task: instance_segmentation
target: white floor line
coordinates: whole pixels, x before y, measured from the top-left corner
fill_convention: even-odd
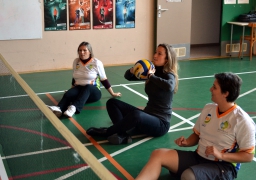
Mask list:
[[[178,79],[181,81],[182,80],[199,79],[204,78],[209,78],[214,76],[212,75],[208,75],[210,76],[202,76],[196,77],[182,78]],[[117,87],[122,86],[126,85],[124,86],[130,85],[145,84],[144,80],[143,82],[132,83],[124,84],[116,85],[112,85],[112,87]],[[61,91],[45,92],[41,93],[37,93],[35,94],[39,95],[50,93],[51,94],[58,93],[66,91],[67,90],[63,90]],[[239,75],[244,74],[249,74],[256,73],[256,71],[252,71],[250,72],[246,72],[234,73]],[[9,98],[23,96],[28,96],[26,95],[18,95],[16,96],[10,96],[4,97],[0,97],[0,99]],[[103,88],[105,87],[100,87]]]
[[[200,114],[200,113],[195,115],[188,119],[185,118],[181,116],[174,112],[173,111],[173,115],[177,117],[183,121],[173,126],[171,126],[169,131],[168,132],[182,131],[183,130],[192,129],[194,125],[195,124],[189,121],[191,120],[198,117]],[[132,148],[145,142],[153,138],[154,137],[147,137],[143,139],[126,147],[111,154],[109,154],[113,157]],[[112,85],[112,87],[115,87],[122,86],[147,100],[148,100],[148,98],[140,93],[132,89],[127,86],[128,85],[144,84],[146,82],[143,82],[139,83],[122,84],[118,85]],[[80,168],[74,171],[63,176],[61,177],[66,177],[63,179],[65,179],[69,177],[82,171],[89,168],[88,167],[87,165],[86,167]],[[202,78],[208,78],[213,77],[212,75],[210,76],[193,77],[187,78],[182,78],[178,80],[181,80],[195,79]],[[189,127],[177,129],[173,129],[185,123],[187,123],[193,126]],[[239,97],[243,97],[243,96],[248,94],[256,90],[256,88],[255,88],[239,96]],[[58,91],[41,93],[37,93],[37,95],[49,93],[58,93],[66,91],[64,90],[62,91]],[[256,73],[256,71],[251,71],[253,72],[247,72],[235,73],[237,74],[241,74]],[[20,96],[11,96],[7,97],[0,97],[0,99],[7,98],[20,97]],[[104,157],[98,160],[101,162],[108,160],[106,159],[108,158]],[[17,157],[19,156],[15,155],[12,157],[10,156],[9,158]],[[43,152],[39,151],[38,154],[43,153],[44,153],[47,151]],[[22,97],[28,95],[21,95],[21,98]],[[256,161],[256,159],[254,156],[253,160]],[[58,179],[62,179],[64,178],[59,177]],[[25,153],[27,155],[31,153]],[[60,148],[56,148],[55,151],[58,149]],[[5,157],[6,159],[8,158],[6,157]],[[105,142],[107,141],[102,141]],[[51,151],[50,149],[49,152]]]
[[[137,146],[153,138],[154,137],[147,137],[143,139],[126,147],[115,152],[110,154],[111,157],[113,157],[120,154]],[[196,118],[201,114],[199,113],[189,118],[185,121],[178,123],[175,125],[170,127],[170,130],[167,132],[173,132],[186,130],[194,128],[192,127],[194,126],[184,128],[176,129],[174,129],[174,128],[183,124],[187,122],[186,121],[188,121],[192,120]],[[82,171],[87,169],[89,167],[83,167],[81,168],[80,168],[56,179],[56,180],[60,180],[68,178]],[[105,157],[103,157],[98,160],[99,162],[103,162],[104,161],[108,159]],[[146,136],[144,135],[140,135],[136,137]],[[132,137],[135,138],[135,137],[136,136]]]
[[[126,85],[122,85],[123,87],[138,95],[147,100],[148,100],[148,97],[134,90]]]
[[[72,148],[68,146],[64,146],[66,147],[56,148],[46,150],[42,150],[33,152],[26,153],[13,155],[2,157],[2,159],[6,159],[17,158],[21,157],[34,155],[47,153],[52,152],[54,152],[64,150]],[[99,141],[96,143],[100,144],[109,142],[106,140],[102,140],[104,141]],[[91,143],[88,143],[84,144],[84,146],[89,146],[93,144]]]
[[[181,125],[186,123],[186,121],[182,121],[170,127],[169,133],[170,131],[170,130],[175,128]],[[187,119],[187,121],[190,121],[196,118],[201,114],[199,113]]]
[[[255,119],[256,117],[256,116],[254,116],[250,118]]]
[[[121,153],[131,149],[132,148],[149,140],[153,138],[154,137],[147,137],[143,139],[126,147],[122,149],[110,154],[111,157],[113,157],[117,155],[121,154]],[[80,168],[76,170],[66,174],[56,179],[57,180],[62,180],[70,177],[88,168],[89,167],[84,167]],[[104,161],[108,159],[105,157],[103,157],[98,160],[98,161],[102,163]]]
[[[186,130],[191,129],[193,129],[193,126],[188,127],[176,129],[171,129],[167,132],[173,132]]]
[[[2,160],[3,158],[2,159],[0,154],[0,179],[3,180],[8,180],[8,177],[6,172],[5,167]]]
[[[127,89],[140,96],[147,100],[148,100],[148,97],[140,93],[125,85],[122,86]],[[181,116],[174,112],[172,112],[172,116],[173,115],[186,122],[192,125],[193,125],[195,124],[189,121],[185,118]]]
[[[253,89],[242,94],[240,94],[238,98],[240,98],[246,95],[255,91],[256,91],[256,88]]]
[[[59,177],[56,179],[54,180],[63,180],[68,178],[81,172],[85,170],[90,168],[90,166],[85,166],[80,168],[79,168],[75,170],[60,177]]]
[[[183,78],[178,79],[180,80],[185,80],[194,79],[207,78],[214,77],[214,75],[210,75],[208,76],[203,76],[195,77]],[[256,71],[250,71],[252,72],[248,72],[234,73],[239,75],[243,74],[247,74],[256,73]]]

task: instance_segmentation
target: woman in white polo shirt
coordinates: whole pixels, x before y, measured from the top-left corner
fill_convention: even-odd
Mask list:
[[[58,117],[59,117],[63,114],[68,117],[72,117],[76,113],[80,113],[85,103],[88,103],[97,101],[101,98],[100,83],[104,86],[107,91],[114,97],[122,96],[120,92],[115,93],[112,89],[110,84],[106,76],[103,64],[100,60],[94,57],[93,51],[90,43],[86,42],[82,42],[78,47],[77,51],[80,58],[76,58],[73,63],[73,70],[72,87],[65,93],[60,101],[57,106],[48,106],[51,111]]]
[[[255,151],[255,123],[245,111],[235,103],[235,101],[239,95],[242,81],[238,76],[232,73],[220,73],[215,75],[215,80],[212,87],[210,88],[212,103],[205,105],[193,129],[193,133],[187,138],[182,136],[174,141],[179,147],[189,147],[197,145],[197,149],[194,151],[163,149],[154,150],[148,162],[135,180],[146,180],[157,179],[161,171],[161,167],[165,167],[170,171],[171,175],[181,177],[181,180],[213,180],[211,179],[228,180],[235,179],[240,168],[241,163],[252,161]]]

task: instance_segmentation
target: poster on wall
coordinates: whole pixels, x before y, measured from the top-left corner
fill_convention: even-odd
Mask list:
[[[92,0],[93,4],[93,29],[112,29],[113,27],[113,0]]]
[[[135,4],[135,0],[116,0],[116,23],[115,27],[118,29],[123,28],[135,28],[135,9],[136,5]]]
[[[44,15],[45,31],[54,31],[63,30],[67,30],[67,0],[44,0]]]
[[[91,10],[90,4],[90,0],[68,0],[69,2],[69,30],[82,30],[89,29],[91,28],[90,17],[90,8]]]

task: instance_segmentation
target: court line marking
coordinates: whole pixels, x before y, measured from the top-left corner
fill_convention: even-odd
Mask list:
[[[201,78],[210,77],[214,77],[212,76],[204,76],[202,77],[194,77],[195,78]],[[144,82],[142,83],[133,83],[127,85],[142,84],[146,82]],[[169,132],[178,131],[181,129],[177,129],[170,131],[169,129]],[[185,117],[180,116],[177,114],[175,115],[177,115],[187,121],[189,120],[184,118]],[[53,93],[64,92],[62,91],[54,91],[56,92],[51,92]],[[179,80],[191,79],[193,78],[192,76],[192,78],[185,78]],[[246,92],[246,94],[244,92],[243,96],[245,95],[250,93],[251,92]],[[190,129],[194,127],[188,127],[184,129]],[[256,90],[256,88],[252,90],[250,91],[252,92]],[[120,84],[122,85],[115,85],[118,86],[122,86],[125,84]],[[182,121],[182,125],[183,124],[187,122]],[[46,94],[44,93],[36,93],[39,94]],[[176,128],[178,126],[180,126],[176,124]],[[26,95],[20,95],[23,96],[28,96]],[[133,144],[135,144],[139,143],[137,142],[135,143]],[[11,96],[14,97],[18,97],[16,96]],[[142,96],[146,97],[143,95],[142,95]],[[191,123],[192,122],[188,123],[191,124]],[[255,158],[254,159],[256,162]],[[248,73],[250,73],[249,71]],[[1,96],[0,98],[1,100]],[[197,116],[196,114],[195,116]],[[194,124],[193,122],[192,124]],[[145,142],[144,140],[143,142]],[[126,147],[125,149],[127,149]]]
[[[126,85],[122,85],[123,87],[129,90],[142,97],[147,100],[149,100],[147,99],[149,98],[144,95],[134,90]],[[189,124],[193,125],[195,124],[189,121],[185,118],[179,115],[173,111],[172,110],[172,114],[177,117],[186,122]]]
[[[145,142],[153,138],[154,137],[147,137],[122,149],[110,154],[113,157],[117,155],[121,154],[121,153],[131,149],[132,148]],[[54,151],[63,150],[69,148],[70,150],[70,147],[65,147],[61,148],[57,148],[50,150],[41,151],[36,153],[25,153],[21,155],[9,156],[8,156],[2,159],[5,159],[17,157],[29,155],[44,153]],[[70,177],[80,172],[89,168],[90,167],[86,166],[78,169],[67,174],[58,178],[58,180]],[[169,131],[167,132],[173,132],[186,130],[194,128],[192,127],[181,128],[179,129],[173,129],[176,127],[180,125],[180,123],[176,123],[178,124],[171,126]],[[99,159],[99,162],[102,162],[108,159],[105,157],[103,157]],[[99,141],[96,143],[107,143],[107,140],[103,140],[105,141]],[[197,118],[198,114],[196,115],[191,117],[188,119],[193,120],[196,116]],[[86,146],[92,145],[92,143],[85,143],[87,144],[83,144]],[[252,159],[255,161],[256,161],[256,158]],[[146,136],[144,135],[138,135],[141,136]],[[182,122],[183,124],[186,122]]]
[[[256,88],[253,89],[242,94],[240,94],[238,98],[240,98],[255,91],[256,91]]]
[[[184,78],[180,78],[179,81],[184,80],[198,79],[207,78],[214,77],[213,75],[209,75],[207,76],[202,76],[194,77]],[[127,84],[111,85],[111,87],[117,87],[125,85],[134,85],[143,84],[146,82],[142,81],[144,82],[129,83]],[[60,93],[64,92],[67,90],[63,90],[61,91],[46,92],[38,93],[35,94],[39,95],[49,94]],[[0,99],[10,98],[19,97],[23,97],[28,95],[18,95],[16,96],[12,96],[0,97]],[[248,71],[250,72],[246,72],[234,73],[239,75],[244,74],[251,74],[256,73],[256,71]],[[103,86],[99,88],[104,88]]]
[[[66,146],[64,147],[56,148],[44,150],[37,151],[26,153],[19,154],[6,156],[2,157],[2,159],[9,159],[22,157],[27,156],[42,154],[46,153],[59,151],[64,150],[71,149],[71,147],[70,146]],[[91,143],[86,143],[82,145],[86,146],[90,146],[94,144]],[[102,141],[98,141],[99,144],[105,143],[108,141],[106,140]]]
[[[6,159],[20,157],[25,156],[38,154],[50,152],[57,151],[61,150],[70,149],[70,147],[64,147],[60,148],[56,148],[48,150],[39,151],[30,153],[27,153],[15,155],[3,157],[2,159]],[[113,156],[112,157],[128,150],[153,138],[154,137],[148,137],[133,144],[115,152],[109,155]],[[172,132],[186,130],[191,129],[194,127],[189,127],[177,129],[173,129],[185,123],[187,123],[183,121],[180,122],[170,127],[169,131],[167,132]],[[80,172],[88,168],[89,167],[83,167],[71,172],[71,175],[67,175],[66,179],[67,178]],[[188,120],[192,120],[196,118],[201,114],[199,113],[187,119]],[[107,140],[102,140],[104,141],[98,141],[97,143],[101,144],[102,143],[107,143]],[[100,161],[101,162],[102,162],[108,158],[104,157],[98,160]],[[87,144],[83,144],[86,146],[92,145],[92,143],[85,143]],[[138,135],[138,137],[141,136],[146,136],[144,135]],[[252,160],[256,161],[256,157]],[[254,117],[251,118],[256,118],[256,116]],[[61,180],[61,177],[60,178]]]
[[[128,179],[133,180],[131,179],[135,179],[117,162],[117,161],[111,157],[107,151],[101,146],[97,143],[98,142],[91,137],[92,136],[87,135],[86,131],[75,119],[71,117],[69,119],[80,132],[95,146],[102,155],[106,157],[109,161],[116,169],[120,171],[121,174]],[[50,94],[46,94],[46,95],[56,106],[58,103]]]
[[[181,116],[174,112],[172,112],[173,115],[181,119],[182,121],[183,119],[183,121],[177,124],[176,124],[175,128],[176,127],[182,124],[187,123],[193,126],[194,126],[194,123],[193,123],[189,121],[199,116],[201,114],[199,113],[191,117],[190,118],[189,120]],[[148,97],[147,97],[136,91],[132,89],[125,85],[122,86],[125,88],[126,88],[131,91],[147,100],[148,100]],[[237,98],[239,98],[244,96],[256,90],[256,88],[253,89],[242,94]],[[171,132],[171,130],[167,131],[170,132]],[[187,127],[190,128],[192,127]]]
[[[147,137],[143,139],[121,149],[115,152],[110,154],[111,157],[113,157],[120,154],[133,148],[153,138],[154,137]],[[82,171],[87,169],[89,167],[83,167],[81,168],[80,168],[76,170],[66,174],[65,175],[60,177],[55,180],[58,180],[65,179],[74,175]],[[191,129],[193,128],[191,127],[186,127],[188,128],[183,128],[175,130],[173,130],[173,132],[176,131]],[[105,157],[103,157],[97,160],[102,163],[104,161],[108,159]]]
[[[4,165],[3,160],[2,162],[3,159],[0,154],[0,180],[8,180],[8,176]]]
[[[153,138],[154,137],[148,137],[141,140],[126,147],[121,150],[117,151],[114,153],[110,154],[111,156],[119,154],[136,146],[149,140]],[[121,85],[125,88],[126,88],[136,94],[142,97],[147,100],[149,98],[140,93],[125,85]],[[81,130],[76,126],[80,126],[81,125],[77,123],[75,119],[71,118],[69,118],[79,130],[92,142],[90,138],[87,137],[88,136],[85,132],[85,134],[82,132],[85,131],[81,126]],[[194,123],[191,122],[185,118],[181,116],[176,113],[172,112],[173,115],[181,119],[185,124],[185,122],[191,124],[193,126],[194,126]],[[59,177],[60,179],[65,177],[69,177],[73,175],[74,175],[74,171],[71,172],[63,176]],[[56,106],[57,102],[50,94],[47,94],[47,97],[51,99],[54,103]],[[101,152],[94,143],[93,143],[96,148]],[[193,115],[191,119],[194,119],[194,117]],[[193,127],[189,127],[187,127],[190,129]],[[81,171],[79,170],[78,170],[77,173]],[[96,141],[92,138],[92,140]],[[103,158],[107,158],[106,156]],[[116,168],[120,171],[117,167]],[[103,152],[102,154],[104,155]],[[113,165],[115,166],[114,163]],[[99,147],[101,147],[100,145]],[[76,122],[73,122],[74,121]],[[75,125],[76,124],[78,125]]]

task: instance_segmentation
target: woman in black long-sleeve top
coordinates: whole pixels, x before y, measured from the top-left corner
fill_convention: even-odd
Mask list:
[[[178,65],[175,52],[172,47],[167,44],[159,44],[154,55],[153,63],[155,67],[150,69],[148,73],[148,78],[145,83],[145,91],[148,96],[148,101],[146,107],[142,110],[138,108],[119,100],[115,99],[109,99],[107,102],[107,110],[113,125],[108,128],[96,128],[92,127],[87,130],[87,134],[94,136],[104,136],[108,137],[108,141],[113,144],[130,143],[132,140],[130,136],[126,132],[134,128],[136,128],[140,132],[147,135],[156,137],[161,136],[167,133],[169,129],[172,110],[172,104],[173,94],[177,92],[178,86]],[[132,69],[127,70],[124,75],[127,80],[137,80],[133,73],[133,67]]]

